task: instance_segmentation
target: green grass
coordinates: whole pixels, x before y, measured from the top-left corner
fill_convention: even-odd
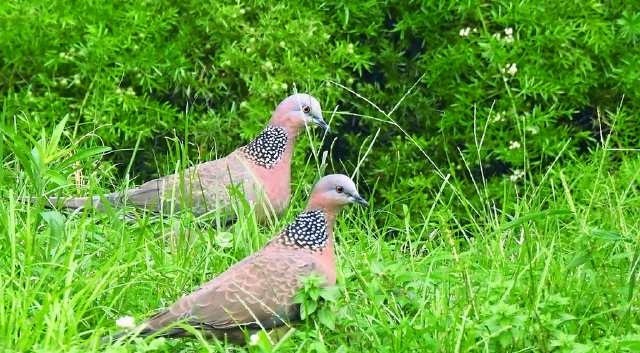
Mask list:
[[[281,352],[347,352],[370,351],[401,352],[420,350],[451,352],[531,351],[538,352],[585,352],[636,351],[640,345],[638,330],[638,300],[635,287],[639,255],[638,234],[640,227],[640,159],[635,151],[611,151],[606,142],[588,158],[563,166],[553,164],[538,178],[527,175],[515,183],[506,178],[502,181],[503,197],[489,198],[482,179],[477,181],[478,204],[460,192],[457,184],[467,182],[446,174],[429,207],[413,211],[400,194],[397,202],[384,204],[375,201],[376,192],[386,185],[371,186],[371,208],[346,210],[337,225],[340,296],[326,307],[336,327],[327,327],[313,315],[274,350]],[[293,205],[277,224],[259,227],[248,214],[229,229],[183,214],[160,217],[142,213],[133,222],[123,220],[121,211],[64,213],[43,208],[44,202],[29,204],[17,202],[37,186],[55,181],[56,176],[46,172],[56,156],[85,155],[86,160],[95,160],[94,149],[74,151],[74,140],[55,142],[64,129],[63,125],[37,143],[41,153],[21,149],[30,144],[16,137],[6,154],[5,168],[17,178],[2,185],[4,197],[0,202],[1,250],[0,343],[7,350],[44,352],[55,351],[224,351],[224,346],[200,339],[168,341],[138,341],[123,345],[100,347],[99,336],[116,330],[115,319],[131,314],[139,321],[256,250],[302,208],[316,171],[313,161],[304,168],[308,180],[297,180]],[[247,348],[253,351],[272,351],[268,345]],[[391,119],[391,115],[382,114],[381,119]]]
[[[59,352],[220,352],[224,351],[279,352],[640,352],[637,282],[640,262],[640,145],[638,62],[640,58],[640,7],[636,1],[554,1],[347,2],[339,1],[280,3],[269,1],[122,1],[11,0],[0,3],[0,48],[0,347],[4,351]],[[302,209],[311,186],[325,171],[354,174],[371,207],[345,209],[337,224],[338,293],[281,341],[272,343],[263,337],[258,345],[242,348],[197,338],[181,340],[132,340],[125,344],[100,346],[100,336],[117,330],[115,320],[130,315],[139,322],[258,249]],[[225,154],[260,131],[273,105],[295,89],[319,96],[334,132],[325,139],[301,135],[293,163],[294,197],[289,211],[273,224],[259,226],[245,209],[239,223],[225,229],[220,219],[199,219],[187,213],[161,216],[139,212],[129,221],[121,211],[66,213],[45,208],[45,202],[22,203],[26,196],[98,194],[131,186]],[[517,63],[517,72],[502,71]]]

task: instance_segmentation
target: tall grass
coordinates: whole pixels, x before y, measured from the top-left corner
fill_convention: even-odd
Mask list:
[[[65,212],[47,209],[44,202],[23,203],[18,201],[68,183],[68,178],[55,172],[60,165],[100,166],[99,155],[107,150],[99,146],[81,149],[77,142],[83,138],[68,134],[63,121],[53,132],[32,138],[4,128],[5,154],[0,219],[3,231],[0,246],[0,345],[9,351],[207,351],[350,352],[375,351],[396,352],[419,351],[464,352],[585,352],[636,351],[640,346],[636,281],[639,258],[638,233],[640,226],[640,159],[635,151],[610,150],[606,141],[588,157],[568,164],[554,163],[538,174],[530,170],[521,178],[498,181],[474,177],[473,165],[465,164],[466,173],[446,173],[450,166],[438,166],[429,160],[428,151],[422,150],[425,168],[417,173],[438,173],[442,185],[433,191],[432,203],[417,210],[404,194],[388,204],[373,202],[369,209],[345,211],[336,228],[340,295],[336,302],[329,303],[335,327],[328,327],[315,317],[307,320],[282,341],[241,348],[197,338],[189,340],[135,339],[123,344],[100,346],[99,337],[115,330],[115,319],[130,314],[140,321],[259,248],[303,206],[311,184],[326,169],[326,155],[315,149],[305,165],[298,169],[292,206],[282,218],[267,226],[259,226],[246,208],[236,224],[227,228],[214,219],[198,219],[186,212],[162,217],[132,209],[134,221],[121,210]],[[83,169],[77,169],[89,178],[83,192],[100,192],[115,179]],[[189,164],[182,142],[171,142],[176,171]],[[372,118],[388,122],[402,134],[401,123],[393,117],[394,107],[387,112],[377,106],[380,115]],[[371,148],[376,148],[376,133],[364,147],[353,173],[368,173],[360,166]],[[483,154],[484,124],[478,124],[474,153]],[[467,195],[459,186],[471,180],[477,195]],[[487,190],[489,182],[503,187],[501,197]],[[372,201],[377,191],[394,185],[372,185]],[[125,188],[130,182],[125,181],[115,189]]]

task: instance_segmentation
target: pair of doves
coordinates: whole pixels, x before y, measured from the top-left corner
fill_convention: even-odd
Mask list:
[[[186,324],[206,335],[239,343],[244,342],[245,333],[252,333],[262,329],[274,329],[300,318],[299,307],[293,299],[301,287],[301,279],[312,274],[320,275],[327,287],[336,283],[336,269],[333,238],[333,225],[340,209],[349,203],[368,204],[359,194],[353,181],[345,175],[333,174],[321,178],[313,188],[306,209],[259,251],[237,263],[221,274],[140,325],[134,331],[138,336],[154,335],[168,337],[187,336],[188,332],[174,324]],[[48,199],[52,205],[59,204],[67,208],[95,207],[131,205],[160,212],[171,205],[180,209],[187,208],[197,215],[213,211],[228,215],[232,213],[230,186],[239,184],[247,201],[253,205],[256,218],[262,222],[271,215],[280,215],[290,203],[291,160],[296,138],[305,126],[312,124],[328,130],[318,99],[306,94],[293,94],[278,105],[265,129],[252,141],[222,158],[197,165],[179,173],[152,180],[122,193],[113,193],[102,196],[65,199],[52,197]],[[117,338],[125,334],[120,333],[109,339]]]

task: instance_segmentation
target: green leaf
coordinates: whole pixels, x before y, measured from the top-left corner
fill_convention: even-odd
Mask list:
[[[325,326],[332,330],[335,330],[335,319],[333,315],[328,308],[324,307],[318,311],[318,315],[317,316],[320,323]]]
[[[518,226],[523,224],[529,221],[542,219],[555,216],[557,217],[570,215],[573,213],[569,210],[565,209],[551,209],[538,212],[533,212],[523,215],[516,219],[507,223],[500,227],[499,231],[504,231]]]
[[[329,302],[335,302],[339,296],[340,295],[340,291],[338,287],[336,286],[330,286],[323,288],[320,292],[320,297],[325,300]]]
[[[107,146],[102,146],[98,147],[94,147],[81,150],[75,154],[71,157],[67,159],[60,164],[59,168],[66,168],[72,166],[72,164],[78,161],[82,161],[90,158],[97,155],[101,155],[107,152],[111,151],[111,148]]]
[[[52,232],[55,234],[63,233],[65,222],[65,218],[60,212],[56,211],[46,211],[41,213],[41,216],[45,223],[50,227]]]
[[[619,241],[623,239],[622,235],[620,233],[613,231],[600,229],[598,228],[592,228],[589,233],[589,235],[598,238],[605,240],[612,241]]]
[[[566,269],[569,270],[576,268],[582,265],[588,261],[591,257],[590,253],[586,251],[581,251],[583,252],[578,252],[568,264]]]
[[[47,146],[47,155],[51,155],[54,151],[58,149],[58,147],[63,131],[64,133],[64,128],[69,117],[68,113],[63,118],[54,128],[50,139],[50,143]]]
[[[632,352],[640,352],[640,335],[634,334],[630,335],[624,336],[623,337],[619,339],[618,343],[621,348],[626,349],[627,349]]]

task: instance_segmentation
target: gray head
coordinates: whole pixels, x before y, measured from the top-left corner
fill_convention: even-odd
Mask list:
[[[270,124],[280,126],[287,126],[296,129],[298,129],[310,124],[319,126],[328,131],[328,124],[324,121],[320,104],[316,98],[308,94],[298,93],[290,96],[283,100],[277,107],[272,116]]]
[[[364,205],[368,205],[367,201],[360,196],[354,183],[348,176],[341,174],[333,174],[322,177],[315,185],[311,194],[309,202],[309,206],[313,208],[317,207],[329,210],[338,209],[345,205],[353,203]]]

